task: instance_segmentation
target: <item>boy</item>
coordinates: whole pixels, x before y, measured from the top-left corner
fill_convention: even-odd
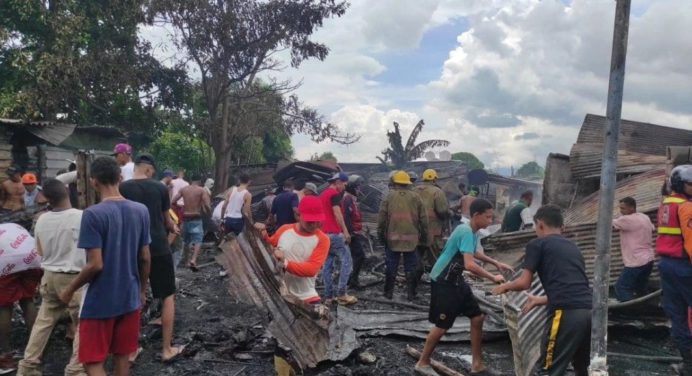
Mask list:
[[[510,268],[481,253],[476,253],[479,235],[478,231],[486,228],[493,223],[493,208],[491,203],[483,199],[475,199],[470,207],[470,222],[466,224],[461,224],[454,230],[446,244],[441,255],[433,267],[431,273],[431,300],[429,314],[429,321],[436,325],[431,330],[428,336],[420,359],[415,367],[416,372],[422,375],[433,376],[438,374],[430,367],[431,357],[435,347],[443,335],[452,327],[457,316],[461,314],[471,319],[472,375],[491,375],[495,373],[484,366],[482,359],[481,345],[484,316],[481,311],[469,285],[464,280],[462,271],[466,270],[480,277],[499,283],[504,281],[503,275],[492,275],[476,263],[475,259],[492,264],[499,269],[505,269]]]
[[[80,316],[79,335],[79,359],[85,365],[88,375],[105,375],[104,364],[109,353],[114,354],[114,374],[118,376],[128,375],[130,366],[127,356],[137,350],[140,327],[140,308],[144,301],[150,266],[149,236],[150,222],[147,206],[127,200],[119,193],[120,169],[114,158],[100,157],[93,161],[90,169],[91,183],[101,196],[101,202],[83,211],[78,247],[86,250],[87,264],[60,296],[63,303],[68,304],[77,290],[86,284]]]
[[[536,305],[548,305],[549,316],[546,324],[547,332],[541,352],[541,358],[538,364],[538,374],[552,376],[565,374],[568,364],[572,363],[577,376],[588,376],[590,349],[592,294],[586,274],[584,261],[580,249],[571,241],[562,236],[563,219],[560,207],[552,205],[545,205],[538,210],[534,217],[535,229],[538,237],[527,244],[525,260],[522,274],[512,282],[502,284],[493,290],[493,294],[503,294],[508,291],[522,291],[530,288],[534,273],[538,273],[541,282],[546,293],[546,297],[531,297],[524,311],[527,312]]]

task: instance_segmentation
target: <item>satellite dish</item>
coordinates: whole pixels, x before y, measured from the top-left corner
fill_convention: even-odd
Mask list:
[[[485,170],[481,169],[477,169],[470,171],[468,174],[468,180],[470,185],[480,186],[486,184],[488,180],[488,174]]]
[[[425,153],[424,156],[425,157],[427,161],[436,161],[437,159],[437,158],[434,152],[430,151],[429,151]]]
[[[450,161],[452,156],[450,152],[446,150],[444,150],[439,153],[439,159],[442,161]]]

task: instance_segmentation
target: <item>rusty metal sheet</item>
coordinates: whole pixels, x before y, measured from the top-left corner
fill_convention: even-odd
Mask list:
[[[629,196],[634,198],[637,202],[637,208],[639,212],[648,213],[656,211],[662,199],[661,188],[665,180],[665,169],[662,167],[622,180],[616,184],[615,197],[616,202],[625,197]],[[564,216],[566,224],[591,223],[595,223],[598,218],[599,193],[598,191],[588,196],[565,211]],[[616,203],[613,210],[616,216],[619,212],[619,208]]]
[[[595,178],[600,177],[604,146],[600,143],[588,144],[582,144],[578,143],[574,144],[570,152],[570,166],[572,175],[574,179]],[[636,174],[662,168],[666,162],[666,155],[654,155],[634,152],[621,149],[618,152],[617,174]]]
[[[358,337],[372,337],[394,335],[423,339],[427,337],[432,325],[428,320],[428,312],[372,310],[356,310],[340,307],[338,311],[339,322],[348,325],[357,332]],[[441,340],[443,342],[455,342],[470,341],[470,321],[465,317],[459,317]],[[484,325],[483,332],[485,341],[506,337],[507,331],[504,322],[491,316],[487,316]]]
[[[623,119],[620,126],[619,149],[639,153],[665,156],[667,147],[673,145],[692,145],[692,130],[686,129],[676,128],[653,124],[633,121]],[[591,114],[587,114],[585,118],[578,136],[577,143],[585,143],[595,144],[602,143],[604,138],[603,133],[607,123],[607,119],[603,116]]]
[[[519,265],[523,257],[526,245],[531,240],[537,237],[534,231],[522,231],[524,232],[504,233],[491,235],[483,240],[484,251],[492,257],[504,262],[514,265]],[[585,224],[567,225],[563,234],[565,237],[575,242],[582,252],[585,261],[587,275],[591,281],[593,278],[593,268],[596,255],[595,245],[596,231],[596,223]],[[613,232],[611,247],[611,260],[610,283],[613,284],[619,276],[624,266],[621,253],[619,232]],[[659,277],[657,268],[655,268],[651,276],[650,281],[658,283]],[[652,241],[655,241],[655,233]]]
[[[267,310],[271,318],[268,328],[269,333],[283,345],[293,350],[293,354],[300,367],[312,367],[327,359],[337,361],[345,359],[357,346],[354,333],[350,332],[346,326],[337,326],[333,320],[331,324],[326,320],[317,320],[309,317],[305,310],[298,305],[300,304],[281,293],[282,277],[274,266],[274,262],[255,229],[248,229],[236,239],[224,242],[221,246],[223,252],[217,259],[229,273],[229,291],[232,297],[243,303],[254,305]]]

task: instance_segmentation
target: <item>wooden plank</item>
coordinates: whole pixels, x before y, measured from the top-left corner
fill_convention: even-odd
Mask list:
[[[431,364],[432,368],[439,373],[446,376],[464,376],[464,374],[451,369],[441,362],[433,360],[431,360]],[[407,345],[406,349],[406,353],[416,359],[420,358],[421,354],[418,350],[408,345]]]

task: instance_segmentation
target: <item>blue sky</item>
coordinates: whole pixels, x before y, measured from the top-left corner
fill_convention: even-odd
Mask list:
[[[552,152],[568,154],[586,113],[604,114],[609,72],[615,0],[350,0],[351,6],[343,17],[327,21],[312,37],[331,48],[326,61],[307,61],[297,69],[286,69],[275,77],[303,83],[296,93],[304,103],[319,110],[327,120],[343,130],[361,136],[361,142],[348,146],[327,142],[316,144],[300,134],[293,137],[296,158],[305,159],[316,153],[331,151],[343,162],[376,162],[375,156],[386,147],[386,131],[392,128],[392,122],[399,122],[405,135],[422,118],[427,124],[419,140],[439,138],[450,140],[449,152],[466,151],[475,154],[488,166],[501,171],[533,160],[544,165],[546,156]],[[692,55],[692,47],[688,35],[692,34],[692,0],[633,0],[622,118],[692,129]],[[148,30],[144,34],[156,42],[164,33]]]

